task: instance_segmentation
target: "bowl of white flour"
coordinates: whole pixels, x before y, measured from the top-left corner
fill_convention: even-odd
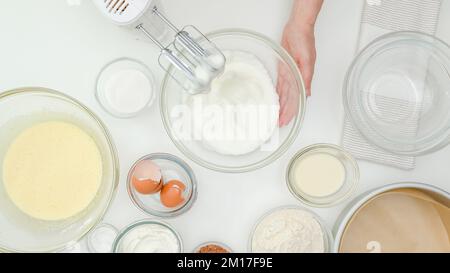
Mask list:
[[[318,215],[304,208],[296,206],[284,206],[272,210],[263,215],[257,222],[250,236],[249,243],[249,251],[253,253],[326,253],[331,251],[333,243],[332,235],[330,231],[323,222]]]
[[[244,30],[222,30],[207,35],[208,39],[214,43],[224,53],[226,60],[224,72],[212,81],[210,89],[198,95],[185,90],[168,75],[163,81],[160,105],[165,129],[177,148],[193,161],[207,168],[217,171],[234,173],[251,171],[265,166],[275,161],[288,149],[297,136],[304,116],[306,97],[302,77],[295,63],[289,55],[279,44],[260,34]],[[280,111],[286,109],[289,104],[288,110],[293,113],[291,121],[285,126],[279,127]]]

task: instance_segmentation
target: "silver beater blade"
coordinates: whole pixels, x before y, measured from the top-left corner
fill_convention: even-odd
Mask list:
[[[194,26],[187,26],[180,30],[175,26],[162,14],[158,11],[157,7],[153,7],[153,14],[157,16],[172,29],[175,33],[174,41],[167,46],[162,45],[152,34],[148,32],[142,24],[137,27],[153,41],[161,49],[161,53],[158,59],[160,66],[180,85],[188,92],[194,94],[206,92],[210,91],[211,82],[223,73],[226,60],[224,55],[217,47],[214,43],[213,43]]]

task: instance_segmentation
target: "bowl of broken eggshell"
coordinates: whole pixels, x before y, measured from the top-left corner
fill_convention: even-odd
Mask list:
[[[141,210],[149,215],[161,217],[172,217],[177,216],[189,210],[195,201],[197,196],[197,180],[192,170],[184,161],[177,157],[169,154],[161,153],[155,153],[143,157],[134,164],[129,171],[127,187],[130,198],[135,205]]]

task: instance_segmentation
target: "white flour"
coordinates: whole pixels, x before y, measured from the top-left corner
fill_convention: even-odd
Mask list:
[[[265,217],[258,225],[254,233],[252,240],[252,251],[256,253],[321,253],[325,252],[324,241],[324,233],[320,225],[311,213],[300,209],[290,208],[286,208],[274,212]]]
[[[263,63],[252,54],[239,51],[225,51],[224,54],[227,60],[224,73],[212,81],[210,93],[188,96],[185,103],[189,107],[191,114],[192,132],[196,140],[201,140],[204,146],[218,153],[228,155],[243,155],[254,151],[270,139],[278,125],[279,105],[279,99],[272,79]]]

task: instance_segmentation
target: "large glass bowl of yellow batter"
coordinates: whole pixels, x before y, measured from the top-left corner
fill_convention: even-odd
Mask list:
[[[205,36],[224,52],[237,51],[250,54],[257,58],[265,67],[275,87],[279,86],[279,71],[283,72],[283,85],[290,94],[284,97],[294,101],[292,105],[297,105],[294,117],[290,123],[276,130],[272,138],[260,148],[249,153],[238,155],[226,155],[207,148],[201,140],[196,139],[180,138],[177,134],[177,129],[180,125],[177,119],[177,112],[185,102],[186,92],[167,74],[163,81],[160,102],[163,123],[168,134],[177,148],[189,158],[198,164],[215,171],[231,173],[239,173],[251,171],[267,166],[278,159],[291,145],[297,136],[305,114],[306,96],[303,80],[295,62],[287,52],[283,49],[281,45],[258,33],[246,30],[236,29],[215,31]]]
[[[52,252],[62,250],[74,244],[87,234],[96,224],[100,222],[115,194],[118,182],[118,162],[116,150],[108,131],[102,122],[85,106],[73,99],[59,92],[43,88],[22,88],[0,94],[0,228],[0,252]],[[24,212],[13,202],[8,193],[4,179],[4,165],[7,152],[12,143],[21,132],[35,125],[51,121],[58,121],[72,124],[81,129],[90,136],[97,146],[101,159],[101,180],[98,190],[88,206],[81,211],[68,218],[61,220],[44,220],[35,218]]]

